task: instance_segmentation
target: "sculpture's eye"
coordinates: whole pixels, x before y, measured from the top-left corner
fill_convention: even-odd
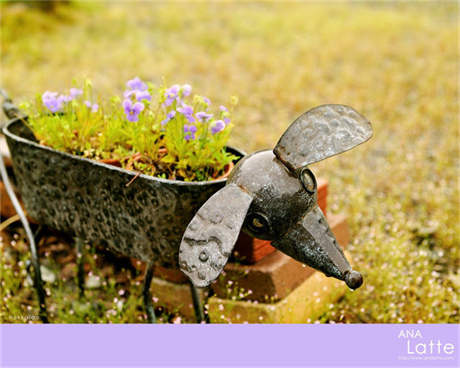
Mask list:
[[[247,222],[247,226],[250,231],[256,234],[268,233],[269,229],[269,225],[268,221],[263,214],[255,213],[250,215],[249,216]]]
[[[300,179],[306,191],[310,194],[314,194],[316,190],[317,185],[316,180],[313,174],[308,168],[303,168],[300,174]]]

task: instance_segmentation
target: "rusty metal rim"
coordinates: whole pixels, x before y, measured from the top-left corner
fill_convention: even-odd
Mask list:
[[[41,150],[49,151],[67,158],[75,159],[89,163],[96,166],[100,166],[106,169],[120,172],[128,175],[141,177],[148,180],[158,181],[158,182],[183,186],[199,186],[222,183],[226,183],[226,178],[218,180],[195,182],[188,182],[176,180],[165,179],[151,176],[144,174],[139,174],[136,172],[103,163],[95,160],[89,159],[53,149],[19,136],[9,131],[9,128],[16,123],[24,124],[23,120],[27,119],[23,117],[18,117],[7,122],[7,123],[2,130],[4,135],[14,140],[34,147]],[[226,146],[226,149],[243,157],[247,155],[245,152],[231,146]]]

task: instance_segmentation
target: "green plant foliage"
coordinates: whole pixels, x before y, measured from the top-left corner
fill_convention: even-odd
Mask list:
[[[230,110],[222,104],[211,113],[211,102],[208,98],[197,95],[191,96],[191,85],[174,85],[170,88],[160,87],[145,83],[137,77],[127,82],[127,88],[122,99],[116,96],[107,101],[94,95],[91,81],[86,80],[82,89],[72,87],[67,95],[49,91],[37,96],[33,104],[24,103],[20,106],[29,113],[28,124],[41,144],[46,145],[58,150],[98,160],[113,160],[124,168],[135,170],[145,174],[171,179],[190,181],[206,181],[219,178],[236,157],[225,150],[233,124],[230,120],[237,98],[231,98]]]

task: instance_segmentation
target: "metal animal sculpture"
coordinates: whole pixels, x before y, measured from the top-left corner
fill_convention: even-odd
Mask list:
[[[116,167],[60,152],[39,144],[24,122],[28,117],[18,117],[18,111],[4,92],[0,90],[5,98],[3,109],[11,120],[3,130],[11,153],[18,188],[30,216],[43,224],[72,234],[76,241],[79,269],[78,275],[79,285],[83,294],[83,273],[81,255],[83,241],[90,241],[120,254],[144,260],[148,265],[144,281],[143,298],[149,321],[155,321],[150,288],[155,265],[181,268],[191,279],[191,289],[197,320],[203,320],[204,316],[196,287],[206,286],[220,274],[228,258],[244,222],[244,230],[256,237],[274,240],[273,244],[283,252],[332,276],[345,280],[354,289],[362,283],[361,275],[351,269],[334,239],[321,212],[316,205],[316,180],[306,165],[352,148],[370,138],[372,131],[367,120],[350,108],[338,105],[321,106],[306,113],[294,122],[280,140],[274,151],[262,151],[244,158],[233,171],[225,187],[225,180],[203,183],[184,183],[141,175]],[[47,321],[44,295],[34,236],[10,185],[2,159],[0,169],[5,184],[28,235],[34,271],[34,282],[40,305],[40,315],[43,321]]]
[[[329,227],[327,221],[317,204],[317,187],[316,180],[308,165],[348,150],[368,140],[372,135],[372,128],[369,121],[350,107],[342,105],[323,105],[308,111],[295,120],[280,139],[273,151],[267,150],[257,152],[243,158],[232,171],[225,187],[213,195],[198,211],[185,231],[179,251],[179,266],[196,286],[205,287],[218,277],[227,262],[241,229],[254,237],[272,241],[272,245],[289,256],[322,272],[326,275],[342,280],[352,289],[358,288],[363,282],[361,274],[351,268]]]

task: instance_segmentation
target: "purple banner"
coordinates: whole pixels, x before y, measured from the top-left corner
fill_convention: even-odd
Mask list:
[[[459,367],[459,325],[423,325],[394,325],[386,324],[358,325],[133,325],[0,325],[0,363],[2,367],[203,367]]]

